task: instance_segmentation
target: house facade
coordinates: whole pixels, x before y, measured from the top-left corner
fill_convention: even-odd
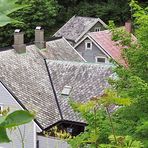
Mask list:
[[[105,63],[109,63],[109,57],[107,53],[105,53],[105,51],[95,42],[89,37],[87,37],[79,44],[77,44],[75,48],[82,56],[87,62],[94,62],[98,63],[96,62]]]
[[[12,111],[19,109],[25,109],[36,113],[36,119],[30,123],[26,125],[21,127],[22,132],[27,134],[25,135],[26,148],[32,146],[30,147],[44,148],[51,147],[47,144],[51,142],[53,147],[58,143],[61,147],[66,148],[65,143],[56,139],[56,140],[49,137],[45,137],[44,131],[48,132],[52,127],[56,126],[61,129],[65,130],[74,136],[78,135],[81,132],[83,132],[86,125],[85,121],[78,115],[80,114],[74,112],[69,103],[69,98],[71,98],[75,101],[84,103],[94,96],[102,95],[104,89],[108,88],[109,86],[107,79],[112,76],[112,67],[110,64],[102,65],[104,64],[86,63],[85,61],[79,53],[73,49],[73,47],[68,43],[64,43],[67,42],[64,38],[60,38],[53,41],[49,41],[45,44],[41,35],[41,39],[38,39],[35,44],[26,46],[23,41],[23,33],[15,32],[14,45],[11,49],[4,51],[0,52],[0,82],[0,100],[1,108],[10,107]],[[13,134],[14,141],[11,145],[7,144],[0,145],[2,147],[7,147],[11,148],[12,144],[14,143],[17,148],[20,148],[19,137],[17,140],[18,130],[14,136]],[[36,34],[40,33],[40,30],[37,30]],[[65,48],[64,48],[63,44],[66,44]],[[67,52],[70,50],[72,52]]]
[[[82,56],[87,62],[105,63],[110,63],[110,59],[114,60],[115,62],[124,66],[128,65],[127,64],[122,55],[122,46],[120,46],[117,42],[113,41],[112,40],[112,36],[110,31],[109,30],[105,30],[103,31],[95,32],[91,32],[86,35],[82,40],[77,43],[74,47]]]
[[[70,20],[59,29],[53,36],[58,37],[62,36],[63,37],[67,39],[71,44],[73,46],[79,41],[89,32],[95,32],[93,31],[97,32],[105,29],[107,26],[100,18],[86,17],[77,16],[73,16]]]
[[[33,121],[29,123],[18,127],[16,127],[16,129],[11,130],[7,130],[8,135],[11,141],[10,143],[0,143],[0,148],[21,148],[23,143],[24,146],[24,148],[50,148],[52,147],[67,148],[69,147],[67,143],[63,140],[57,139],[53,137],[47,137],[39,135],[37,134],[43,131],[42,130],[38,125],[37,125],[35,121]],[[8,88],[1,82],[0,83],[0,93],[1,91],[0,98],[0,105],[1,111],[5,109],[9,108],[10,111],[8,112],[10,113],[17,110],[24,110],[24,106],[20,102]],[[23,139],[23,142],[22,141]]]
[[[18,127],[15,128],[17,129],[12,129],[12,132],[11,129],[7,130],[10,140],[12,140],[12,142],[8,143],[0,143],[0,147],[3,148],[13,148],[13,147],[17,148],[21,148],[22,146],[22,141],[23,141],[25,148],[32,147],[30,148],[35,148],[38,146],[36,145],[37,139],[37,132],[41,132],[41,130],[34,121],[33,121],[29,123]],[[23,110],[23,108],[19,103],[14,97],[12,93],[12,91],[11,93],[1,81],[0,84],[0,105],[1,111],[5,109],[9,108],[10,112],[8,113],[10,113],[16,110]]]

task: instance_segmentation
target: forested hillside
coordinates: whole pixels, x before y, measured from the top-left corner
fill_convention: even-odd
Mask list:
[[[21,28],[25,33],[25,41],[28,42],[33,42],[34,38],[34,30],[36,26],[40,25],[45,29],[46,37],[47,38],[50,36],[61,26],[70,18],[74,15],[87,16],[96,17],[100,17],[104,22],[108,23],[109,20],[113,20],[119,25],[123,25],[126,20],[130,18],[131,14],[131,12],[128,4],[128,0],[119,0],[121,1],[113,0],[61,0],[27,0],[17,0],[17,3],[21,4],[25,4],[28,5],[24,8],[10,15],[12,18],[16,19],[21,22],[14,23],[0,28],[0,47],[4,47],[7,46],[12,45],[13,41],[13,33],[14,29],[19,28]],[[147,5],[146,0],[141,1],[141,5]]]

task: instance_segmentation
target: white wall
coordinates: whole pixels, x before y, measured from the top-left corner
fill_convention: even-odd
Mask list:
[[[70,148],[70,147],[67,143],[66,141],[60,140],[55,138],[49,137],[49,138],[42,136],[38,136],[39,144],[39,148]]]
[[[36,126],[34,122],[35,121],[33,121],[29,123],[21,126],[19,127],[24,138],[23,137],[25,144],[25,148],[36,148]],[[10,108],[10,112],[14,111],[15,110],[22,109],[21,106],[17,103],[13,97],[1,83],[0,81],[0,104],[3,104],[4,108],[10,107],[8,108]],[[14,130],[11,131],[13,132],[8,131],[10,139],[13,141],[9,143],[0,144],[0,148],[19,148],[23,147],[21,145],[21,141],[20,134],[18,128]]]

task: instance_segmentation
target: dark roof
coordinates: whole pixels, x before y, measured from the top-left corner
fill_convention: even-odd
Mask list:
[[[108,86],[107,79],[112,74],[110,66],[106,65],[107,66],[96,64],[82,63],[76,62],[52,61],[44,60],[42,55],[39,52],[34,45],[29,45],[31,46],[27,46],[27,52],[23,54],[17,54],[13,49],[6,51],[0,52],[0,79],[5,85],[16,97],[20,102],[20,103],[24,105],[26,109],[36,111],[36,119],[40,125],[41,129],[45,129],[62,120],[65,120],[79,122],[83,123],[83,120],[79,118],[78,114],[73,112],[71,108],[68,103],[68,99],[66,96],[62,96],[61,93],[62,90],[65,85],[69,85],[72,86],[72,89],[70,97],[77,101],[81,102],[85,102],[93,96],[102,94],[104,89]]]
[[[47,58],[51,60],[61,60],[72,61],[83,62],[86,60],[71,46],[67,40],[63,37],[64,38],[55,38],[54,40],[54,38],[51,40],[47,42],[46,43],[46,50],[41,50],[41,53]]]
[[[89,29],[93,27],[97,22],[100,22],[105,28],[106,26],[106,24],[99,18],[87,17],[73,16],[68,22],[57,31],[57,32],[53,35],[57,37],[62,36],[69,40],[71,40],[75,42],[80,39],[83,35],[89,31]]]

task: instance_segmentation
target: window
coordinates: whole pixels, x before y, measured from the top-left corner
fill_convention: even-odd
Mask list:
[[[70,93],[72,88],[71,86],[66,86],[68,85],[64,86],[64,87],[61,94],[64,95],[69,96]]]
[[[97,32],[99,32],[101,29],[101,27],[95,27],[94,31]]]
[[[92,42],[90,41],[86,41],[85,44],[85,50],[91,50],[92,48]]]
[[[99,63],[97,62],[101,63],[105,63],[106,62],[106,58],[104,57],[98,57],[100,56],[96,57],[96,62]]]

